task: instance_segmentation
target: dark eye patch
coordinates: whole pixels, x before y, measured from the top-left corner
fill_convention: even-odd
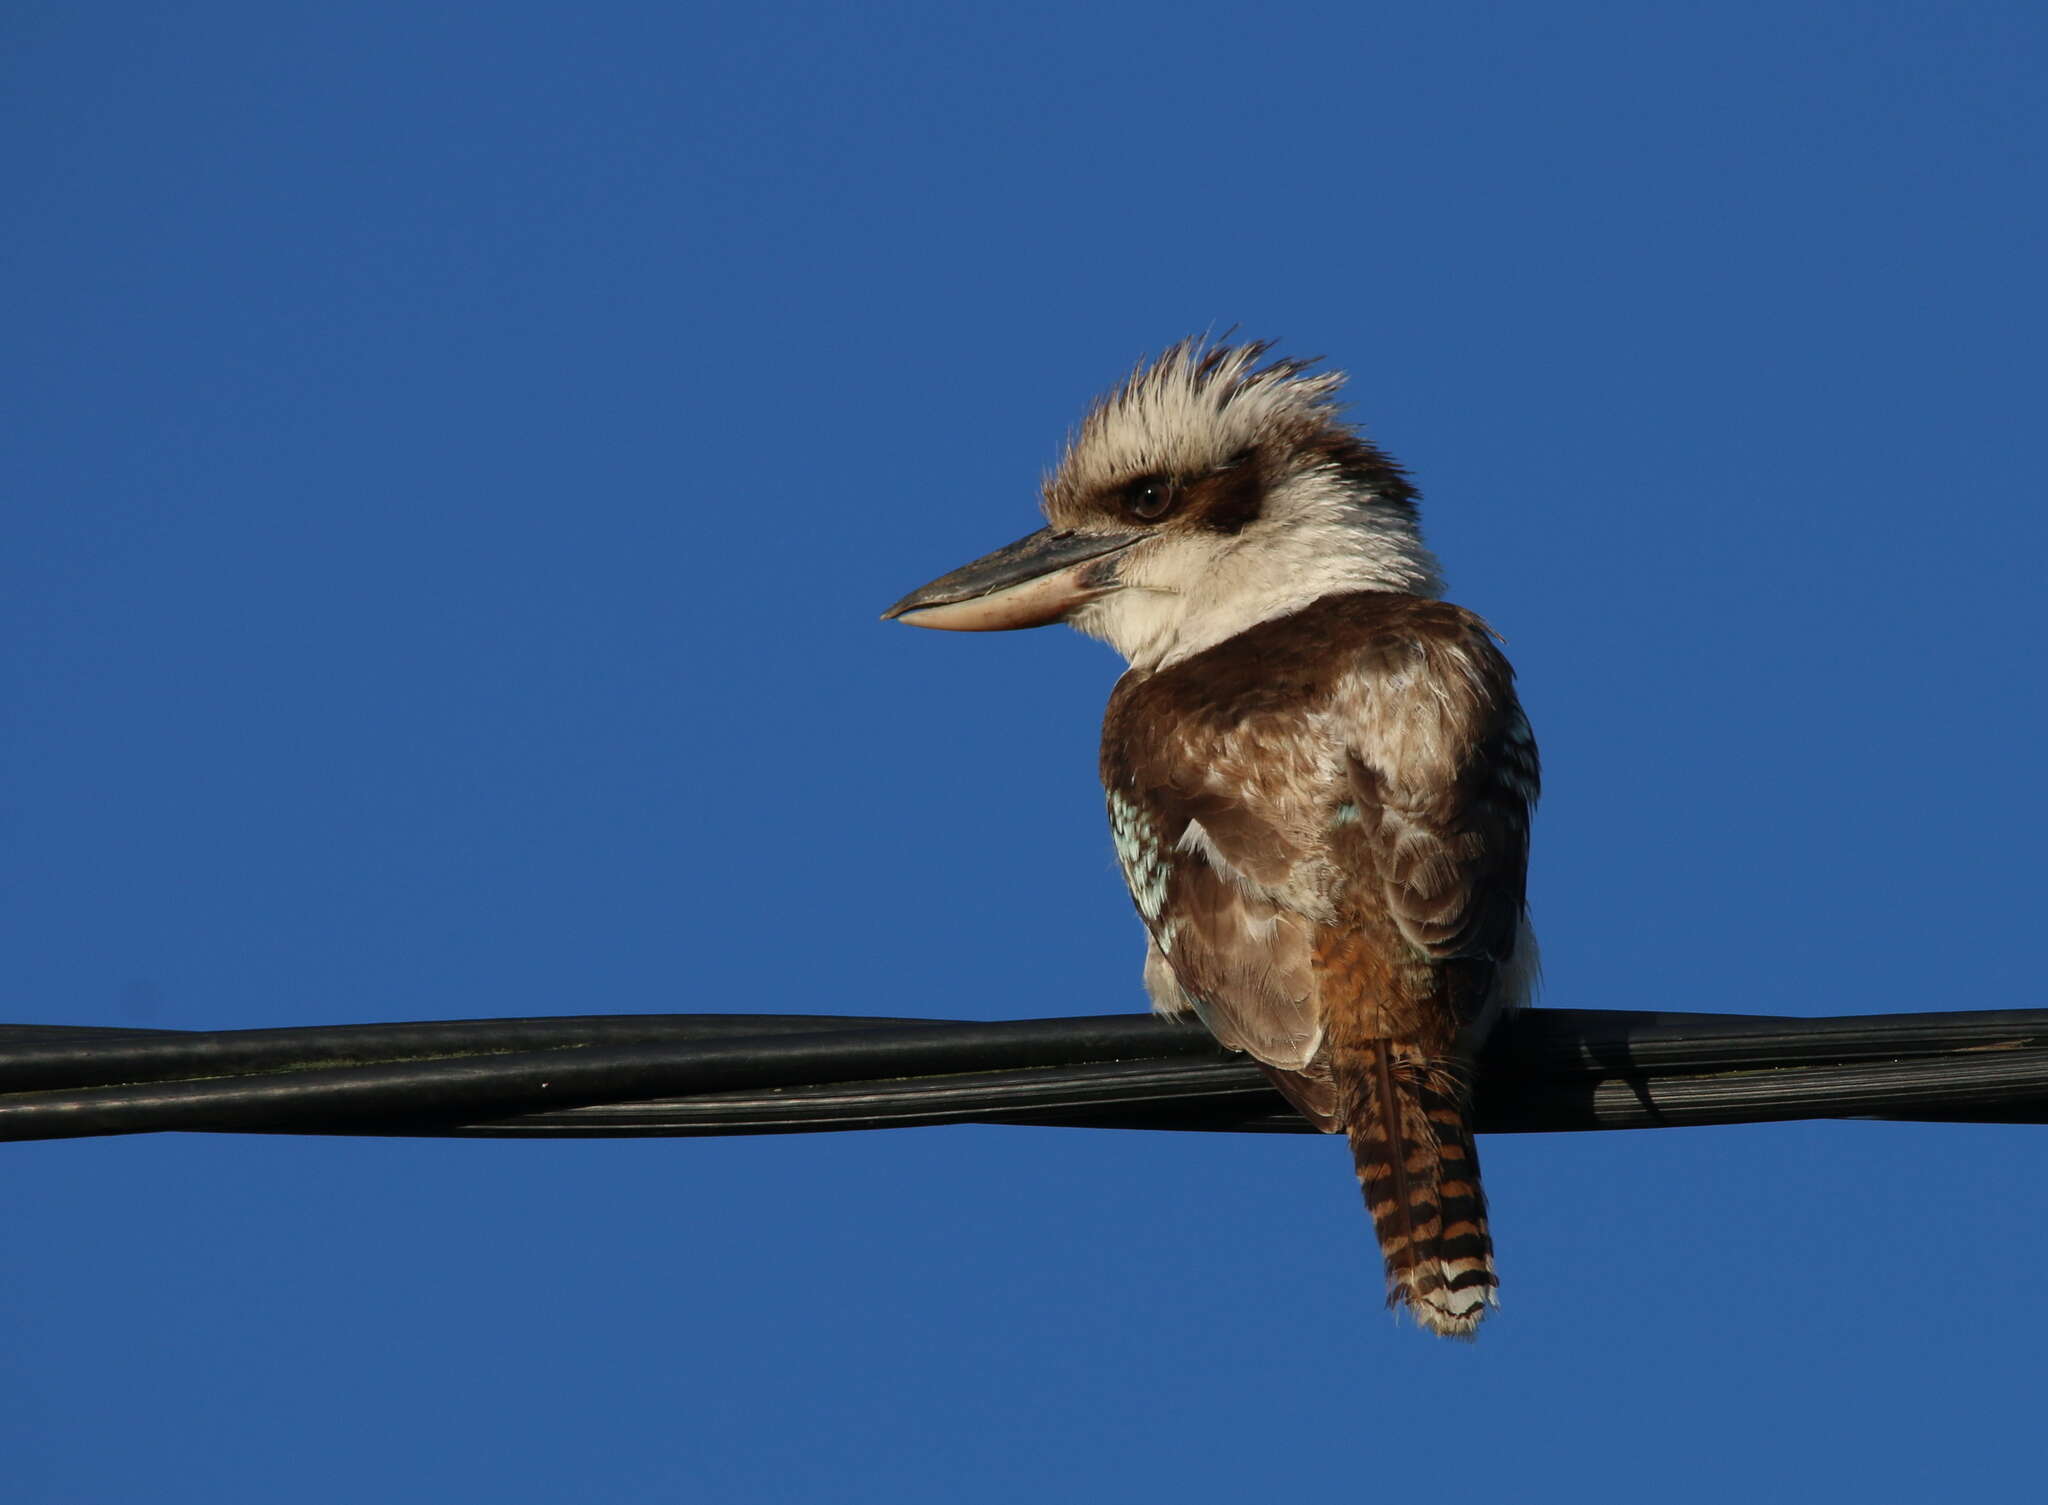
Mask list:
[[[1258,519],[1263,508],[1264,490],[1256,454],[1248,449],[1235,455],[1215,469],[1192,480],[1166,474],[1147,474],[1120,484],[1110,498],[1116,510],[1131,522],[1151,526],[1185,512],[1197,527],[1233,536]]]
[[[1236,535],[1260,517],[1264,501],[1264,486],[1256,455],[1248,449],[1234,456],[1222,466],[1192,484],[1188,489],[1188,509],[1195,514],[1205,529],[1226,535]]]
[[[1177,479],[1166,476],[1152,475],[1137,478],[1125,484],[1119,494],[1120,509],[1133,520],[1145,523],[1154,523],[1162,520],[1178,509],[1185,497],[1185,489]]]

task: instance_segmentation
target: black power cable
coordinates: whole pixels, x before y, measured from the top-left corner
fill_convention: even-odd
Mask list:
[[[1160,1129],[1306,1132],[1306,1127],[1243,1057],[1222,1052],[1195,1026],[1139,1015],[986,1022],[772,1015],[677,1015],[488,1020],[211,1032],[0,1026],[0,1139],[35,1139],[169,1130],[530,1137],[767,1133],[976,1122]],[[1498,1030],[1481,1064],[1475,1095],[1481,1129],[1496,1132],[1608,1129],[1830,1117],[2048,1123],[2048,1010],[1809,1019],[1542,1009],[1515,1015]]]

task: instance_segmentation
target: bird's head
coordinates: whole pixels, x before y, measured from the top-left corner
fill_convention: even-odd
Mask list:
[[[883,616],[925,627],[995,631],[1065,621],[1110,643],[1138,668],[1159,668],[1330,594],[1374,590],[1433,596],[1441,588],[1436,562],[1420,538],[1413,489],[1396,465],[1342,420],[1336,401],[1343,373],[1312,373],[1308,361],[1265,361],[1268,343],[1215,346],[1191,338],[1139,369],[1091,408],[1043,488],[1047,527],[931,582],[893,605]]]

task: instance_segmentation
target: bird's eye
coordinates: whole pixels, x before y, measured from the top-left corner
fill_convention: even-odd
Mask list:
[[[1152,522],[1160,520],[1170,513],[1180,500],[1180,489],[1172,480],[1161,478],[1148,478],[1132,484],[1126,494],[1125,506],[1130,515],[1141,521]]]

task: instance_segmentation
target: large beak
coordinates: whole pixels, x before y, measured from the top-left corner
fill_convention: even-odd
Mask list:
[[[1058,621],[1082,604],[1118,588],[1117,556],[1147,535],[1066,532],[1043,529],[967,564],[907,595],[883,613],[883,620],[898,619],[920,627],[972,631],[1034,627]]]

